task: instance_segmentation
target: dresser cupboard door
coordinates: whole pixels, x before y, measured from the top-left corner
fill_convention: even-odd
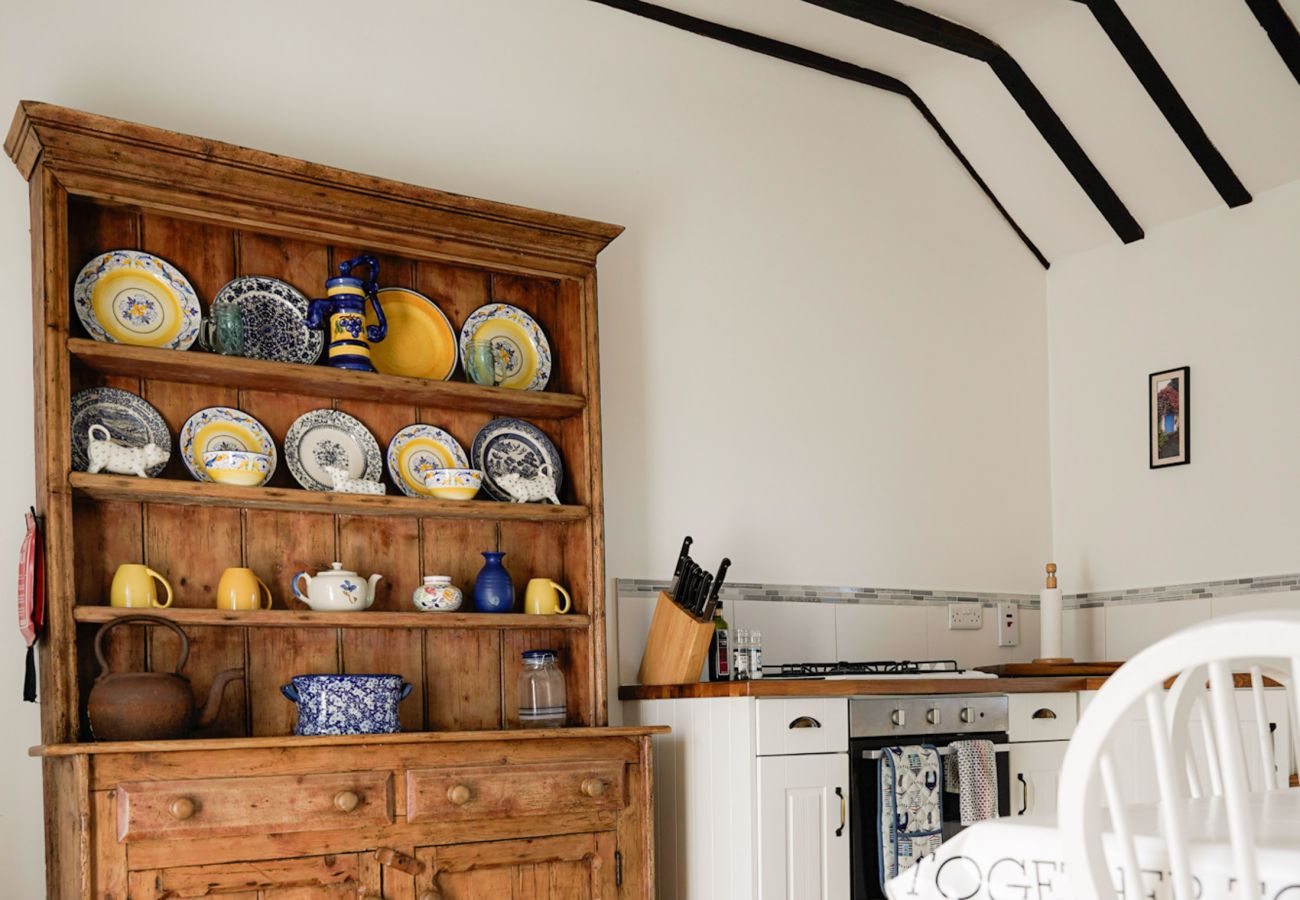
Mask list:
[[[416,857],[424,865],[416,880],[416,900],[567,900],[613,900],[618,896],[616,882],[615,835],[611,832],[524,840],[456,845],[417,849]]]
[[[380,878],[378,865],[372,861],[373,854],[330,854],[318,856],[253,862],[167,868],[135,872],[130,875],[130,900],[167,900],[214,897],[223,900],[358,900],[380,896]]]

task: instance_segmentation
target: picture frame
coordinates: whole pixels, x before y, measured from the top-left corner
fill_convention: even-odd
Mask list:
[[[1190,366],[1182,366],[1149,374],[1148,384],[1149,468],[1154,469],[1187,464],[1191,461],[1190,446],[1191,429],[1190,424],[1191,393],[1190,388]]]

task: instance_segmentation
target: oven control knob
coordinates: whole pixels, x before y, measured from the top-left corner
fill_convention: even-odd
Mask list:
[[[969,724],[974,721],[974,716],[973,709],[969,707],[963,707],[960,712],[960,721],[964,723]]]
[[[926,714],[926,721],[931,725],[937,726],[941,724],[941,714],[940,709],[936,707],[928,710]]]
[[[891,715],[891,721],[895,726],[902,727],[906,725],[906,716],[905,709],[901,708],[896,708]]]

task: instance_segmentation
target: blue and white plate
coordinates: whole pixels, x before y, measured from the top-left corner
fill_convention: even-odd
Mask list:
[[[333,481],[325,466],[344,468],[350,478],[379,482],[383,469],[383,459],[375,438],[360,421],[341,411],[330,409],[318,409],[306,412],[292,423],[284,440],[286,461],[293,476],[305,489],[317,491],[331,491]]]
[[[133,250],[114,250],[96,256],[80,270],[73,287],[74,308],[81,322],[95,340],[140,346],[185,350],[195,342],[201,320],[201,310],[195,291],[183,274],[168,262],[151,254]]]
[[[225,302],[236,304],[240,311],[243,335],[243,355],[248,358],[313,365],[320,357],[324,343],[324,332],[306,326],[309,300],[289,283],[267,276],[242,276],[234,279],[221,288],[213,299],[213,304]]]
[[[557,495],[562,485],[564,473],[560,455],[553,442],[536,426],[516,418],[503,417],[491,420],[480,430],[473,440],[470,452],[473,467],[483,471],[483,487],[495,500],[510,501],[512,496],[496,483],[496,478],[503,474],[514,473],[529,479],[536,476],[543,464],[549,465],[555,479]]]
[[[171,435],[161,414],[143,398],[124,390],[108,387],[95,387],[79,391],[71,396],[71,438],[72,464],[75,471],[86,471],[89,465],[88,450],[90,427],[97,424],[105,427],[115,441],[127,446],[141,447],[149,443],[171,450]],[[163,462],[145,470],[150,477],[157,477],[167,465]]]
[[[266,476],[267,481],[274,474],[277,463],[277,454],[274,441],[265,427],[256,419],[243,411],[228,407],[209,407],[195,413],[183,424],[179,438],[182,460],[193,478],[201,482],[214,482],[206,470],[203,458],[205,453],[224,451],[241,451],[269,456],[269,466]]]
[[[433,496],[432,491],[425,486],[425,474],[430,471],[445,468],[469,468],[468,459],[463,448],[454,437],[442,429],[427,424],[412,424],[401,429],[392,438],[387,449],[387,468],[394,484],[407,496]]]

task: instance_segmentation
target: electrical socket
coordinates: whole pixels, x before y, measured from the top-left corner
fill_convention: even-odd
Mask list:
[[[948,603],[948,630],[978,630],[982,628],[982,607],[980,603]]]
[[[998,647],[1011,647],[1018,646],[1020,642],[1020,620],[1018,604],[1007,602],[999,602],[998,607]]]

